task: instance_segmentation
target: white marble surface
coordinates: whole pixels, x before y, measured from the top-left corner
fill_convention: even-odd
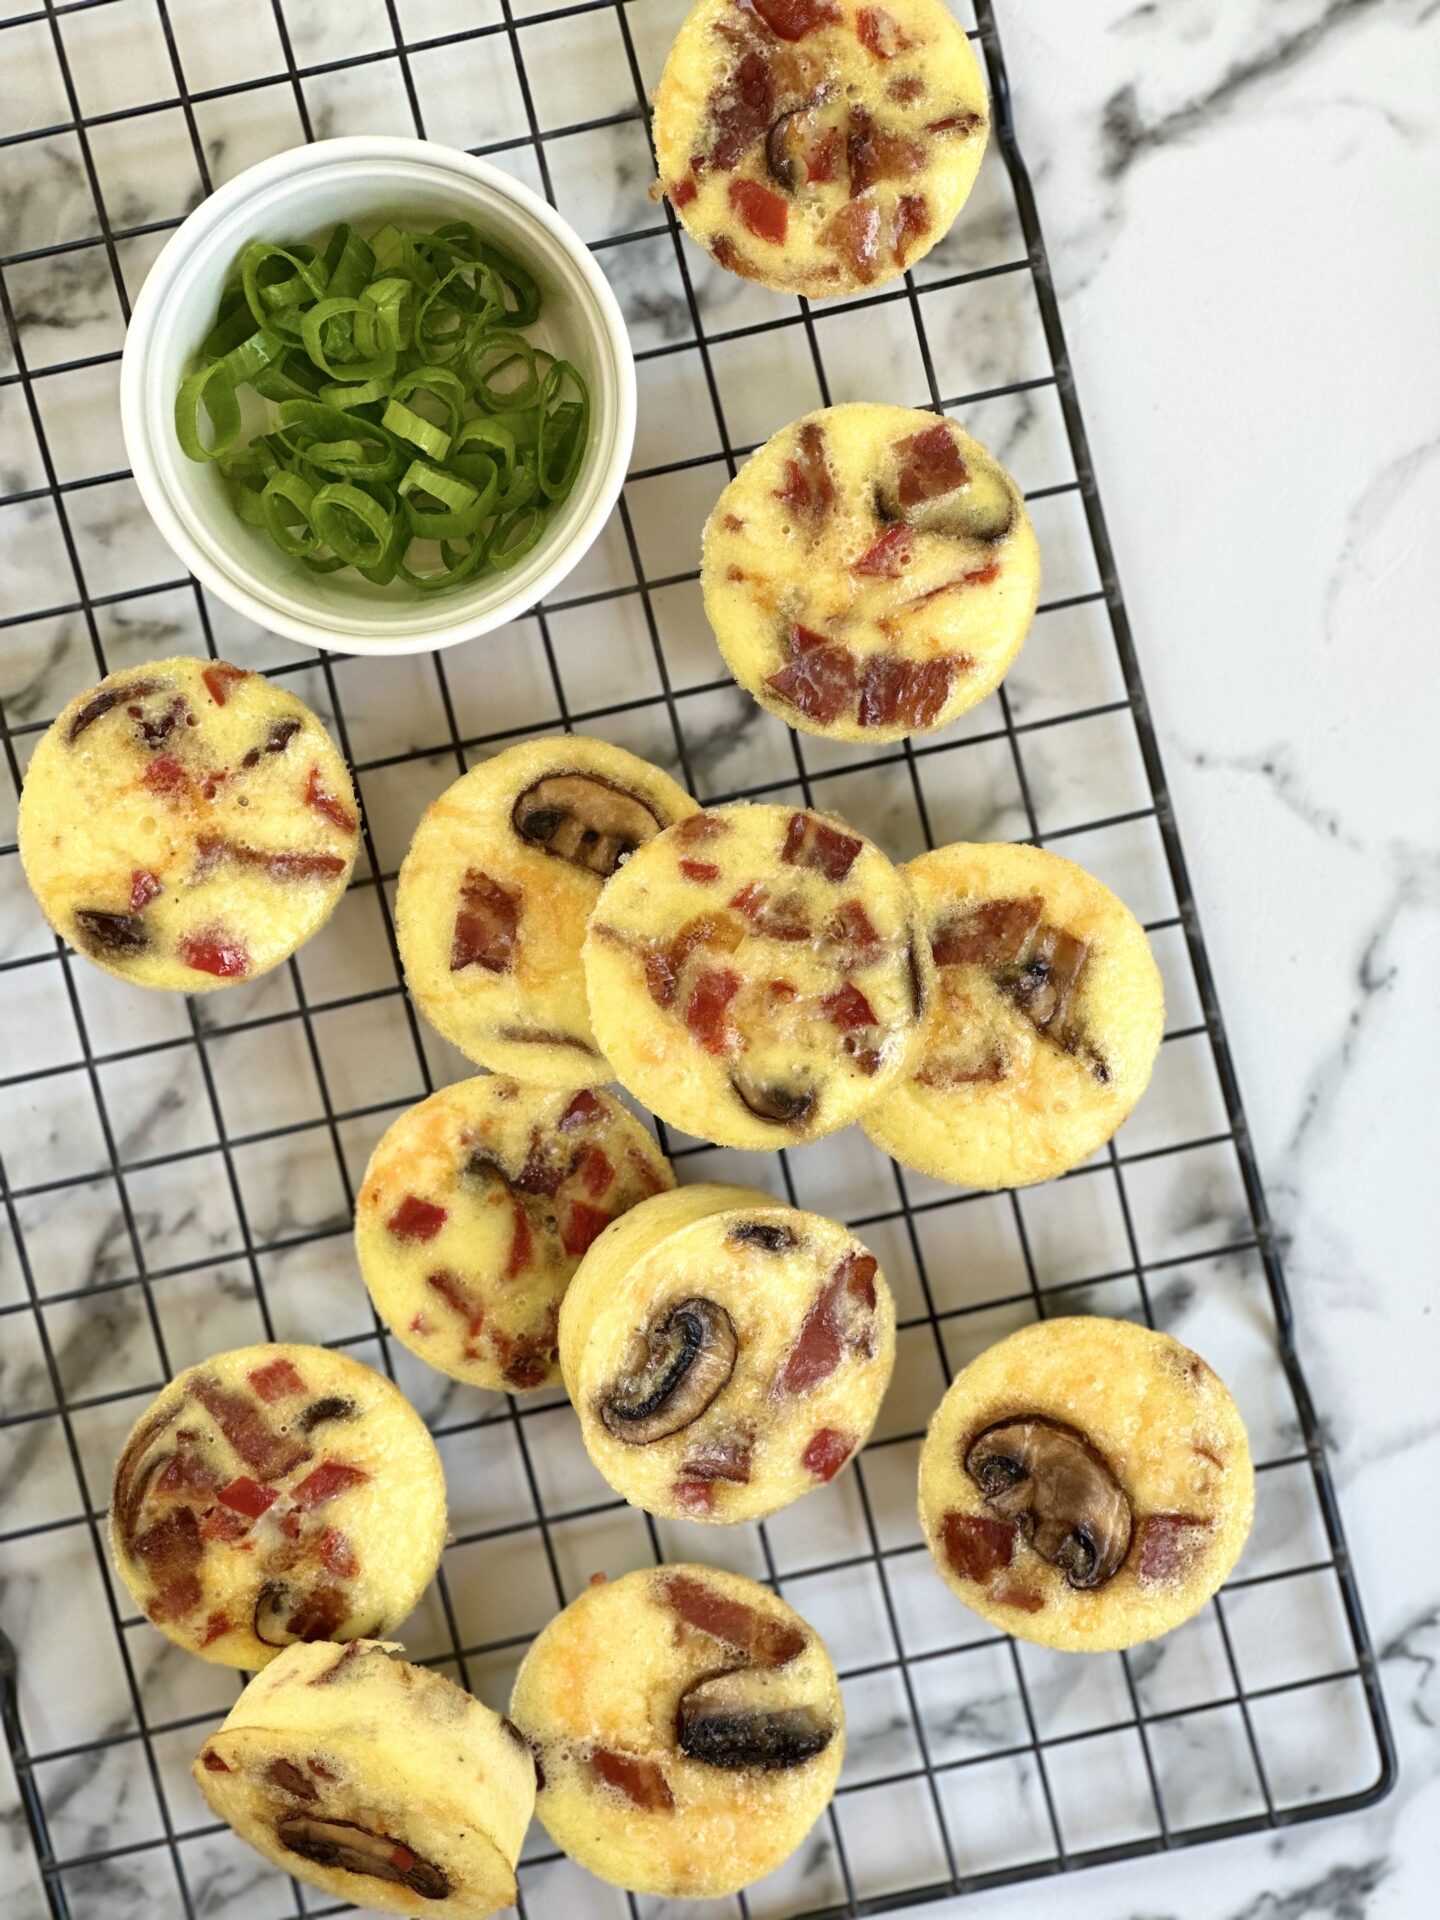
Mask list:
[[[1067,8],[1000,5],[1021,134],[1044,220],[1110,525],[1402,1754],[1398,1791],[1352,1818],[970,1897],[965,1910],[1028,1920],[1042,1900],[1077,1920],[1430,1920],[1440,1884],[1440,1564],[1432,1480],[1440,1461],[1435,1323],[1439,11],[1431,0],[1087,0]],[[75,1422],[92,1507],[121,1433],[169,1365],[257,1336],[344,1339],[369,1356],[371,1327],[345,1243],[349,1193],[383,1124],[432,1078],[465,1069],[437,1043],[422,1062],[397,998],[330,1006],[391,980],[374,886],[360,886],[294,969],[202,1004],[207,1086],[184,1009],[72,974],[123,1164],[128,1219],[81,1074],[78,1027],[13,854],[0,853],[1,1074],[57,1070],[0,1099],[0,1144],[66,1388],[136,1395]],[[66,496],[78,564],[92,594],[110,595],[91,634],[52,509],[0,505],[0,695],[22,765],[35,731],[94,671],[205,644],[196,599],[174,571],[125,479]],[[26,1312],[0,1319],[0,1403],[43,1416],[0,1438],[1,1527],[72,1522],[3,1550],[0,1620],[25,1651],[32,1748],[59,1749],[134,1724],[105,1591]],[[636,592],[618,525],[564,591],[616,596],[547,621],[571,715],[658,693],[661,659],[678,694],[687,757],[701,795],[794,780],[789,736],[721,680],[691,581]],[[1026,1316],[1020,1223],[1044,1286],[1128,1263],[1106,1167],[1024,1197],[923,1213],[920,1251],[946,1323],[948,1365]],[[338,693],[381,868],[392,873],[420,806],[455,776],[440,683],[428,661],[327,674],[208,605],[224,654],[292,676],[328,715]],[[698,355],[690,345],[680,257],[710,333],[795,314],[662,236],[604,252],[644,361],[637,468],[715,453],[719,431]],[[1031,1772],[983,1757],[1024,1742],[1009,1652],[984,1647],[928,1669],[921,1715],[932,1754],[983,1763],[948,1776],[946,1814],[969,1872],[1051,1850]],[[990,162],[967,215],[917,276],[941,394],[960,397],[1049,370],[1026,275],[943,286],[945,275],[1012,262],[1020,251],[1002,173]],[[394,57],[204,102],[196,109],[212,181],[301,136],[415,127]],[[1254,1265],[1237,1258],[1156,1268],[1150,1296],[1162,1322],[1191,1338],[1233,1379],[1262,1459],[1293,1447],[1293,1409],[1277,1389]],[[910,1445],[944,1381],[929,1335],[907,1335],[880,1447],[864,1464],[908,1650],[954,1638],[940,1591],[914,1553]],[[504,35],[422,49],[409,59],[425,128],[539,179]],[[821,1560],[866,1546],[848,1475],[769,1530],[787,1593],[862,1668],[888,1631],[876,1592],[807,1576]],[[31,370],[108,354],[124,316],[102,248],[7,269]],[[1122,720],[1024,734],[1032,800],[1047,836],[1144,802],[1133,739]],[[160,1829],[153,1788],[137,1741],[39,1769],[58,1847],[66,1857],[143,1843]],[[1126,1171],[1142,1258],[1165,1262],[1226,1243],[1244,1218],[1222,1153],[1136,1163]],[[149,0],[67,15],[62,31],[87,114],[170,97],[174,72]],[[183,1776],[196,1735],[188,1726],[154,1741],[197,1914],[289,1912],[283,1883],[213,1831]],[[460,738],[553,727],[558,704],[532,622],[445,662]],[[610,15],[520,34],[542,129],[627,109],[635,100]],[[92,152],[114,226],[178,217],[200,190],[175,110],[107,123]],[[655,221],[635,121],[546,141],[560,207],[593,241]],[[938,838],[1030,830],[993,701],[925,764]],[[818,396],[800,326],[724,341],[710,359],[732,444],[748,445]],[[0,255],[97,230],[71,134],[0,153]],[[1085,608],[1043,614],[1010,687],[1021,725],[1115,697],[1104,631]],[[821,316],[816,331],[833,398],[929,399],[904,303]],[[1070,1845],[1153,1831],[1134,1746],[1102,1736],[1051,1750],[1053,1782]],[[1227,1604],[1245,1680],[1323,1670],[1344,1649],[1323,1595],[1303,1602],[1296,1582],[1238,1593]],[[193,88],[276,75],[282,61],[269,0],[170,0],[178,56]],[[459,1544],[446,1559],[461,1638],[469,1646],[531,1629],[554,1604],[533,1558]],[[63,481],[121,469],[112,360],[35,381],[48,448]],[[1233,1722],[1170,1721],[1156,1741],[1172,1816],[1248,1811],[1255,1803]],[[1277,1791],[1359,1786],[1374,1772],[1343,1708],[1327,1720],[1311,1695],[1272,1712],[1263,1740]],[[923,1797],[847,1799],[841,1812],[863,1893],[944,1869]],[[693,568],[695,533],[725,469],[718,458],[679,477],[631,480],[627,504],[652,581]],[[527,1511],[509,1422],[457,1432],[443,1443],[461,1537]],[[1175,1040],[1122,1138],[1128,1155],[1214,1131],[1215,1085],[1201,1045]],[[1033,491],[1071,477],[1052,396],[1041,389],[960,408]],[[1021,1660],[1043,1735],[1094,1730],[1129,1715],[1115,1661]],[[906,854],[919,843],[909,776],[848,773],[855,755],[806,744],[817,794]],[[218,1712],[234,1684],[132,1622],[126,1636],[151,1726]],[[847,1137],[792,1158],[799,1198],[866,1217],[894,1207],[889,1166]],[[381,1],[288,0],[290,43],[301,66],[394,47]],[[124,1853],[65,1877],[76,1920],[180,1913],[173,1885]],[[849,1688],[854,1782],[914,1764],[893,1668]],[[67,117],[44,33],[0,43],[0,134]],[[1262,1477],[1261,1521],[1241,1575],[1314,1558],[1314,1505],[1293,1469]],[[1150,1711],[1223,1692],[1212,1624],[1134,1662]],[[1149,920],[1170,911],[1152,834],[1077,835],[1065,849],[1091,861]],[[645,1558],[649,1544],[626,1514],[556,1528],[564,1589]],[[552,1510],[602,1495],[561,1409],[526,1421],[527,1443]],[[1094,586],[1094,567],[1073,495],[1035,503],[1051,600]],[[41,485],[44,470],[15,388],[0,386],[0,496]],[[499,18],[493,0],[396,0],[412,42]],[[4,1920],[41,1913],[0,1771]],[[682,0],[632,0],[628,13],[644,78],[653,81]],[[679,746],[661,705],[591,724],[674,765]],[[759,1914],[798,1891],[806,1905],[838,1892],[833,1848],[820,1838]],[[531,1914],[600,1914],[594,1887],[542,1867]],[[893,1220],[871,1228],[906,1313],[919,1314],[917,1262]],[[490,1410],[401,1367],[403,1384],[442,1429]],[[1193,1019],[1193,986],[1174,932],[1158,936],[1174,1027]],[[674,1548],[764,1570],[756,1542],[676,1531]],[[1068,1297],[1101,1310],[1138,1311],[1133,1281],[1103,1282]],[[156,235],[122,236],[115,249],[132,296]],[[699,1154],[687,1169],[776,1181],[779,1170]],[[498,1699],[512,1656],[471,1663],[476,1690]],[[433,1606],[411,1623],[416,1652],[448,1645]],[[0,1234],[0,1309],[21,1297],[15,1257]],[[317,1015],[315,1056],[292,1015],[301,993]],[[0,778],[0,850],[13,840],[13,794]]]

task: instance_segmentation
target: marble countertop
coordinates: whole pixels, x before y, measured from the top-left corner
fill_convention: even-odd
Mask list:
[[[1339,1493],[1402,1760],[1396,1792],[1362,1814],[969,1897],[945,1910],[1027,1920],[1052,1901],[1070,1920],[1430,1920],[1440,1879],[1440,1544],[1429,1521],[1440,1460],[1440,1337],[1433,1308],[1440,1024],[1433,1009],[1440,857],[1435,606],[1440,603],[1440,392],[1433,368],[1440,248],[1440,9],[1435,0],[1103,0],[1057,8],[996,0],[1020,137],[1034,180],[1109,526]],[[421,1089],[393,1000],[321,1019],[314,1067],[300,1042],[289,975],[277,974],[202,1016],[215,1087],[201,1086],[181,1016],[85,977],[78,992],[126,1165],[273,1120],[256,1074],[293,1073],[294,1157],[266,1167],[247,1149],[238,1178],[283,1338],[350,1338],[358,1283],[337,1261],[266,1251],[298,1228],[345,1234],[346,1190],[385,1117]],[[500,163],[538,180],[501,34],[414,54],[402,86],[393,23],[413,42],[501,19],[497,0],[286,0],[291,51],[313,77],[202,100],[195,119],[213,181],[310,132],[413,131],[412,98],[432,138],[503,146]],[[392,870],[416,812],[457,770],[446,736],[556,724],[538,645],[448,655],[444,713],[427,665],[321,671],[210,604],[216,644],[240,663],[281,671],[326,714],[339,687],[381,865]],[[575,591],[631,593],[594,608],[555,613],[548,637],[575,712],[650,690],[661,654],[684,702],[698,786],[707,795],[791,779],[788,735],[723,686],[687,582],[657,588],[648,635],[618,531],[583,566]],[[6,276],[29,366],[83,363],[37,383],[46,435],[62,481],[123,469],[112,391],[124,318],[100,247],[14,265]],[[6,976],[7,1045],[49,1078],[0,1113],[0,1148],[15,1186],[91,1169],[88,1100],[66,1108],[49,942],[8,857],[0,862],[0,958],[36,961]],[[133,1175],[135,1258],[182,1263],[198,1286],[167,1280],[160,1311],[174,1363],[260,1335],[251,1286],[225,1226],[229,1189]],[[0,509],[1,596],[20,617],[0,646],[0,695],[22,758],[36,726],[91,675],[90,635],[65,609],[69,563],[36,498]],[[96,631],[112,667],[199,644],[194,603],[123,479],[68,494],[74,555],[102,606]],[[73,1395],[96,1391],[97,1375],[153,1387],[158,1360],[129,1291],[125,1227],[87,1189],[73,1220],[38,1201],[28,1216],[56,1291],[114,1282],[90,1328],[71,1304],[47,1309]],[[73,1703],[32,1713],[31,1736],[46,1751],[127,1720],[82,1515],[27,1542],[0,1576],[5,1625],[40,1663],[69,1660],[48,1597],[60,1581],[99,1636]],[[1033,331],[1015,278],[981,279],[948,309],[931,279],[1013,256],[1014,228],[983,194],[919,278],[945,392],[972,393],[1027,371]],[[645,360],[637,469],[714,448],[669,241],[604,253]],[[733,442],[746,445],[816,398],[801,333],[744,335],[772,306],[687,252],[709,330],[733,332],[713,363]],[[97,129],[92,158],[121,238],[114,259],[132,296],[170,221],[200,193],[181,114],[175,109]],[[119,0],[63,23],[84,112],[111,116],[170,94],[170,55],[147,0]],[[630,69],[595,15],[585,25],[525,27],[536,113],[547,128],[634,109]],[[654,218],[634,119],[550,145],[556,199],[591,240]],[[59,135],[0,157],[0,255],[86,232],[86,180]],[[274,74],[282,59],[267,0],[169,0],[177,57],[197,89]],[[1000,401],[971,423],[1039,490],[1049,591],[1064,595],[1075,541],[1049,414]],[[57,1760],[46,1772],[70,1854],[145,1836],[145,1780]],[[915,353],[877,310],[818,321],[836,397],[908,398]],[[635,548],[651,579],[672,573],[714,491],[714,469],[629,486]],[[376,986],[374,888],[360,888],[298,969],[311,1002]],[[0,1462],[0,1484],[37,1522],[76,1504],[56,1422],[40,1420]],[[152,1721],[224,1709],[229,1677],[172,1659],[140,1623]],[[821,749],[810,757],[840,808],[904,847],[909,799],[884,775],[861,786]],[[30,65],[0,68],[0,134],[68,118],[39,38]],[[193,1851],[204,1914],[271,1912],[252,1855]],[[41,1915],[3,1762],[0,1769],[0,1915]],[[81,1920],[160,1915],[123,1859],[71,1886]],[[0,495],[26,494],[44,479],[12,386],[0,385]],[[875,1169],[814,1153],[802,1200],[834,1210],[862,1205]],[[1024,834],[1019,804],[998,773],[963,790],[965,832]],[[1046,821],[1107,811],[1032,734]],[[681,0],[630,0],[639,64],[652,80]],[[1059,653],[1036,639],[1011,678],[1020,716],[1041,713]],[[43,1370],[18,1340],[0,1354],[0,1399],[43,1392]],[[675,749],[640,711],[593,727],[660,759]],[[78,1434],[94,1491],[121,1432],[98,1418]],[[179,1795],[193,1735],[162,1740],[157,1763]],[[316,1071],[347,1119],[332,1146],[317,1116]],[[434,1376],[402,1375],[428,1415],[452,1417]],[[108,1059],[139,1035],[165,1070]],[[572,1464],[545,1456],[559,1499],[575,1498]],[[0,850],[13,839],[13,796],[0,775]],[[428,1072],[454,1078],[465,1063],[427,1045]],[[584,61],[553,59],[567,31],[584,36]],[[577,1550],[624,1560],[634,1543],[594,1541]],[[0,1306],[19,1281],[0,1241]],[[1181,1332],[1192,1301],[1182,1288],[1164,1306]],[[374,46],[377,58],[340,75],[322,69]],[[703,1172],[773,1178],[731,1158]],[[804,1522],[781,1542],[804,1566]],[[1174,1119],[1157,1090],[1146,1128]]]

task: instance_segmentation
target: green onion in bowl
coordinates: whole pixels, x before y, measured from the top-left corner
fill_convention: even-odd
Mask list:
[[[540,289],[526,269],[463,221],[412,234],[388,224],[366,241],[347,223],[335,227],[324,247],[248,245],[193,369],[176,394],[175,423],[181,449],[194,461],[217,461],[243,521],[266,532],[280,550],[320,573],[351,567],[378,586],[398,578],[426,591],[505,571],[537,545],[550,512],[572,490],[585,452],[591,401],[579,370],[525,338],[541,311]],[[264,429],[243,440],[241,393],[249,388],[268,405]]]

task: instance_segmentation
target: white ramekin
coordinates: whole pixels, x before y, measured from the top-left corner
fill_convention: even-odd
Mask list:
[[[608,283],[578,236],[543,200],[507,174],[462,152],[416,139],[351,137],[304,145],[260,163],[217,190],[184,221],[158,256],[136,302],[123,353],[120,408],[128,456],[142,497],[164,537],[187,568],[225,603],[263,626],[304,644],[362,654],[396,654],[434,650],[487,632],[515,619],[556,586],[597,538],[617,499],[631,454],[636,410],[634,365],[624,321]],[[177,389],[215,315],[222,289],[248,242],[319,240],[340,220],[366,233],[389,221],[411,228],[466,218],[534,273],[543,293],[542,316],[531,337],[570,358],[588,382],[592,406],[589,443],[579,479],[530,554],[509,572],[428,594],[399,582],[381,590],[350,572],[315,575],[240,520],[213,465],[189,461],[176,440],[173,412]]]

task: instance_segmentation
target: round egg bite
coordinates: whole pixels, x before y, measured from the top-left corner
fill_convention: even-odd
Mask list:
[[[593,1585],[542,1630],[519,1669],[509,1710],[536,1754],[540,1777],[535,1811],[552,1840],[601,1879],[637,1892],[692,1899],[733,1893],[776,1868],[797,1848],[833,1795],[845,1748],[843,1710],[835,1670],[820,1639],[792,1609],[766,1589],[739,1575],[693,1564],[637,1571],[615,1581]]]
[[[668,1123],[723,1145],[767,1150],[819,1137],[845,1125],[903,1074],[934,977],[909,886],[880,850],[832,816],[778,805],[744,804],[707,809],[647,843],[606,886],[583,945],[586,979],[598,1042],[626,1088]]]
[[[18,846],[29,885],[53,929],[96,965],[134,984],[194,994],[256,976],[278,965],[325,923],[347,886],[358,848],[360,814],[345,761],[314,714],[281,684],[221,662],[178,656],[112,675],[71,700],[40,741],[29,766],[19,805]]]
[[[598,1085],[614,1077],[593,1036],[580,957],[584,927],[606,878],[637,849],[674,822],[696,811],[696,804],[666,773],[633,755],[598,739],[570,734],[516,745],[467,772],[434,801],[422,817],[400,870],[396,908],[397,935],[409,992],[428,1021],[467,1057],[487,1067],[540,1085]]]
[[[403,1660],[397,1647],[362,1639],[344,1645],[298,1645],[288,1648],[247,1685],[220,1729],[208,1738],[193,1768],[194,1778],[214,1812],[274,1865],[341,1901],[392,1914],[479,1920],[515,1902],[515,1867],[535,1801],[533,1756],[515,1728],[443,1675]]]
[[[401,1115],[385,1133],[372,1155],[357,1201],[355,1233],[359,1266],[376,1307],[399,1340],[418,1356],[453,1378],[500,1391],[527,1391],[558,1381],[558,1326],[562,1299],[586,1249],[615,1217],[674,1185],[672,1171],[647,1130],[611,1096],[593,1091],[529,1088],[502,1076],[485,1076],[444,1088]]]
[[[888,282],[921,258],[948,230],[970,192],[984,152],[989,127],[985,86],[966,36],[939,0],[890,0],[886,7],[835,0],[699,0],[680,27],[655,96],[653,127],[661,185],[687,230],[725,268],[778,290],[822,298]]]
[[[1123,903],[1081,867],[1030,845],[956,844],[920,855],[904,868],[919,901],[938,975],[919,1043],[901,1082],[863,1116],[864,1130],[884,1152],[932,1178],[974,1188],[1015,1187],[1051,1178],[1081,1163],[1107,1141],[1131,1111],[1148,1082],[1164,1028],[1163,984],[1143,929]]]
[[[1014,661],[1031,623],[1039,589],[1039,550],[1019,490],[981,445],[947,418],[887,405],[853,402],[812,413],[775,433],[724,489],[704,529],[702,571],[705,608],[728,667],[757,701],[793,727],[838,739],[881,742],[944,726],[991,693]]]
[[[955,1378],[933,1420],[921,1456],[918,1503],[926,1541],[945,1581],[976,1613],[1015,1636],[1066,1651],[1115,1651],[1155,1637],[1187,1620],[1218,1590],[1239,1557],[1253,1517],[1254,1475],[1244,1424],[1230,1393],[1206,1362],[1173,1338],[1121,1320],[1071,1317],[1029,1325],[984,1352]]]
[[[396,1387],[373,1369],[338,1352],[311,1346],[265,1344],[219,1354],[177,1376],[133,1427],[115,1468],[109,1528],[117,1567],[136,1604],[169,1639],[210,1661],[242,1669],[263,1666],[288,1644],[382,1634],[406,1618],[437,1569],[446,1530],[445,1486],[439,1454],[422,1421]]]
[[[836,1475],[868,1437],[890,1379],[895,1357],[895,1305],[875,1259],[849,1231],[826,1218],[783,1205],[754,1189],[700,1184],[647,1201],[602,1235],[582,1263],[561,1313],[561,1363],[590,1458],[611,1486],[649,1514],[726,1524],[764,1518]]]

